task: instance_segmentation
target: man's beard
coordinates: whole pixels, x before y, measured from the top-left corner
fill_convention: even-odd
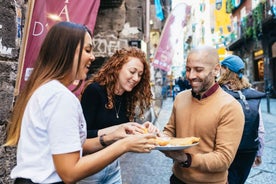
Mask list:
[[[203,93],[204,93],[212,86],[212,82],[214,81],[210,80],[213,78],[212,73],[211,71],[204,79],[200,79],[198,78],[192,81],[202,82],[201,83],[201,85],[196,87],[198,88],[196,90],[192,85],[192,90],[195,94],[199,95],[203,95]]]

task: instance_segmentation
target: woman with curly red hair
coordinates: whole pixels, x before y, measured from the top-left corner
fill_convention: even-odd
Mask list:
[[[90,138],[101,136],[104,141],[104,135],[114,130],[115,126],[125,123],[129,125],[134,124],[135,118],[142,118],[145,111],[150,107],[152,98],[150,83],[150,71],[148,62],[146,60],[145,53],[138,48],[134,47],[129,47],[117,51],[111,56],[91,79],[87,80],[81,99],[81,103],[87,124],[87,137]],[[121,178],[119,162],[116,160],[102,171],[83,180],[79,183],[122,183]],[[147,122],[143,125],[151,132],[158,131],[151,123]]]

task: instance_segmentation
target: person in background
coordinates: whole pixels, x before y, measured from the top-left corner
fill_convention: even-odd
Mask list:
[[[180,91],[187,90],[185,89],[190,89],[191,87],[188,80],[187,81],[186,77],[184,77],[180,76],[177,81],[178,86],[179,84],[180,90]]]
[[[184,83],[184,88],[185,90],[190,89],[191,89],[191,84],[190,86],[188,79],[187,81],[186,77],[183,79]]]
[[[143,118],[144,111],[150,108],[152,97],[150,82],[150,72],[149,65],[146,60],[145,54],[138,47],[130,47],[118,50],[109,58],[93,77],[87,80],[84,90],[81,97],[81,103],[86,121],[87,121],[87,137],[90,138],[101,136],[106,137],[104,136],[112,131],[119,125],[124,124],[132,125],[137,118]],[[122,183],[119,161],[117,160],[111,164],[100,172],[81,181],[80,184],[96,183],[115,184]],[[159,130],[149,122],[145,122],[144,125],[148,130],[150,132],[156,132]]]
[[[230,55],[225,58],[221,63],[221,75],[218,82],[224,90],[238,100],[242,106],[245,117],[245,121],[243,134],[242,139],[237,152],[235,158],[230,167],[228,171],[228,180],[229,184],[244,184],[248,176],[253,165],[261,165],[261,158],[264,146],[264,128],[260,106],[261,98],[265,97],[265,93],[256,90],[252,88],[248,80],[243,74],[245,65],[242,59],[238,56],[234,55]]]
[[[244,116],[241,105],[230,95],[227,93],[216,83],[215,78],[220,73],[220,68],[219,57],[216,49],[210,46],[200,46],[190,51],[187,58],[186,67],[186,78],[190,81],[191,89],[179,93],[176,97],[173,106],[172,112],[168,122],[165,126],[163,132],[164,136],[181,138],[186,137],[200,137],[199,144],[184,150],[170,151],[163,151],[166,155],[174,160],[173,169],[173,174],[170,179],[170,184],[197,183],[206,183],[227,184],[227,179],[228,169],[235,155],[242,136],[244,121]]]
[[[97,172],[123,154],[129,151],[148,153],[154,145],[152,138],[156,137],[151,134],[129,135],[138,131],[143,132],[143,127],[138,124],[131,126],[124,125],[117,127],[116,131],[108,132],[104,140],[102,138],[86,139],[86,124],[80,102],[76,96],[67,88],[74,80],[83,80],[85,79],[91,63],[95,58],[92,52],[92,37],[91,33],[86,26],[70,22],[59,22],[51,27],[43,42],[32,73],[16,100],[8,130],[7,140],[4,146],[12,146],[17,145],[17,163],[11,172],[11,178],[15,179],[15,184],[50,183],[75,183],[79,180]],[[112,144],[105,148],[100,143]],[[82,153],[88,154],[82,157]]]
[[[181,90],[181,88],[179,84],[181,83],[180,80],[181,82],[181,77],[179,77],[179,78],[174,80],[174,85],[172,91],[172,98],[174,102],[175,97]]]
[[[184,78],[181,76],[180,75],[176,81],[176,85],[177,83],[180,89],[180,91],[186,90],[185,89]]]

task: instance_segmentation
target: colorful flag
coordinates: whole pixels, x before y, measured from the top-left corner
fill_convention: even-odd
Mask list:
[[[175,7],[170,13],[169,17],[166,21],[164,28],[162,32],[159,44],[157,47],[155,55],[153,61],[153,67],[158,68],[168,72],[170,69],[172,64],[172,60],[174,55],[174,51],[177,50],[177,45],[179,44],[183,44],[184,31],[184,27],[186,26],[188,20],[187,20],[189,13],[190,15],[191,7],[187,5],[184,3],[180,3],[175,6]]]
[[[155,4],[156,16],[158,19],[162,21],[164,18],[162,7],[160,3],[160,0],[155,0]]]

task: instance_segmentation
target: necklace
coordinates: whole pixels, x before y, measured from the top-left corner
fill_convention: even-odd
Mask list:
[[[119,106],[117,111],[116,104],[116,100],[115,102],[114,109],[115,107],[116,118],[119,119],[119,114],[121,106],[121,99],[119,102]]]

